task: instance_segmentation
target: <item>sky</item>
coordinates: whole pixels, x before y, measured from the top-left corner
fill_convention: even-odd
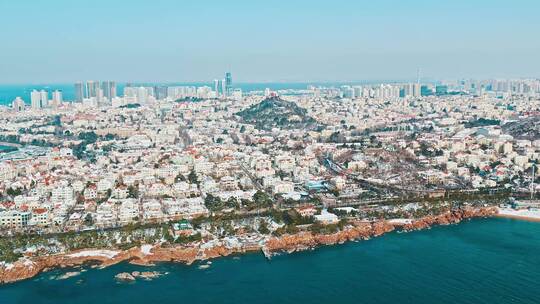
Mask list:
[[[540,17],[540,0],[332,0],[290,0],[286,1],[232,0],[154,0],[150,1],[98,0],[85,1],[61,0],[0,0],[0,84],[65,83],[90,79],[126,82],[196,82],[222,78],[226,71],[231,71],[236,82],[273,82],[403,80],[414,80],[419,68],[424,79],[498,78],[540,77]]]

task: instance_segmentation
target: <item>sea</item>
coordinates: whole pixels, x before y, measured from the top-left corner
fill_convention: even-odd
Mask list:
[[[200,269],[197,264],[191,266],[169,263],[148,267],[120,264],[104,269],[89,269],[77,276],[62,280],[56,278],[67,270],[46,272],[32,279],[0,287],[0,303],[55,303],[103,304],[108,303],[251,303],[414,303],[418,304],[447,303],[539,303],[540,261],[540,223],[495,218],[472,220],[456,225],[435,227],[429,230],[406,233],[391,233],[370,240],[323,247],[310,251],[279,255],[269,260],[257,253],[215,259],[208,269]],[[114,277],[119,272],[153,270],[168,272],[165,276],[149,281],[138,281],[131,283],[117,283]]]

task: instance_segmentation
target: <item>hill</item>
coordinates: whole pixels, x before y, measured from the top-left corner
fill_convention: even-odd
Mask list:
[[[307,115],[307,110],[298,106],[292,102],[286,101],[278,97],[271,97],[265,99],[258,104],[252,106],[235,114],[240,117],[241,122],[255,125],[256,128],[263,130],[271,130],[272,128],[291,129],[315,129],[318,125],[315,119]]]
[[[511,135],[515,138],[520,139],[526,139],[531,140],[540,139],[540,116],[527,117],[527,118],[512,122],[507,123],[501,127],[504,132]]]

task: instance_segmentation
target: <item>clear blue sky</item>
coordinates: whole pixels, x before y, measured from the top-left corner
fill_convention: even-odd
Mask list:
[[[97,0],[0,0],[0,83],[63,83],[89,79],[110,79],[120,81],[182,82],[187,81],[207,81],[222,76],[226,70],[231,70],[236,81],[249,82],[274,81],[343,81],[401,79],[414,79],[418,67],[424,76],[433,78],[540,77],[540,0],[329,0],[247,1],[223,0],[218,1],[158,0],[149,1]]]

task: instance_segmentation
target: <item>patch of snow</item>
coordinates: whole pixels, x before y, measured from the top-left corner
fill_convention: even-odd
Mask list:
[[[145,244],[141,246],[141,252],[145,255],[150,255],[152,254],[151,250],[153,247],[154,246],[147,244]]]
[[[387,221],[391,224],[396,224],[400,225],[398,224],[404,225],[413,223],[411,219],[392,219]]]
[[[111,259],[115,257],[118,253],[117,251],[107,250],[86,250],[68,255],[70,257],[75,257],[73,258],[82,257],[103,257]]]
[[[33,246],[26,248],[25,252],[29,253],[33,253],[37,252],[37,248],[36,246]]]

